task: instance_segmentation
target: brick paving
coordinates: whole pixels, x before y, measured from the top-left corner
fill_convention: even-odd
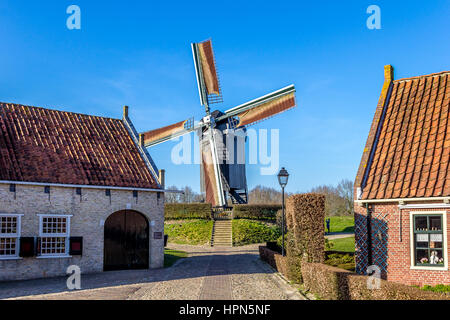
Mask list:
[[[169,244],[170,249],[182,250],[189,253],[189,257],[178,261],[174,266],[165,269],[149,270],[119,271],[82,275],[82,290],[76,291],[68,291],[66,287],[66,277],[14,282],[0,282],[0,299],[65,300],[213,300],[251,300],[255,299],[272,300],[305,299],[297,290],[282,279],[280,275],[259,259],[258,246],[254,245],[235,248],[207,247]]]

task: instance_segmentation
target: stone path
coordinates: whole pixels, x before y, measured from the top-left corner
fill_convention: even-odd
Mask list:
[[[345,238],[353,237],[356,234],[354,233],[346,233],[340,232],[342,233],[327,233],[324,237],[330,240]]]
[[[3,283],[0,282],[0,299],[14,298],[18,299],[49,300],[104,300],[221,300],[225,299],[246,300],[260,299],[265,300],[300,300],[305,299],[296,289],[288,284],[282,277],[266,264],[259,259],[258,249],[257,245],[233,248],[187,246],[170,244],[169,248],[189,252],[189,258],[178,260],[176,264],[170,268],[154,270],[118,271],[87,275],[82,276],[82,290],[70,292],[66,289],[66,277],[57,278]]]

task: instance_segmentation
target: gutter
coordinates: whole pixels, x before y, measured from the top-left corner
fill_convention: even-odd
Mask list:
[[[410,202],[431,201],[442,201],[445,203],[450,203],[450,196],[446,196],[442,197],[432,197],[412,198],[403,198],[383,199],[372,199],[360,200],[356,200],[353,202],[360,205],[364,204],[371,203],[381,203],[398,202],[402,204],[406,202]]]
[[[95,189],[108,189],[112,190],[133,191],[158,192],[165,193],[183,193],[183,191],[175,190],[158,189],[152,188],[144,188],[124,187],[104,186],[86,185],[64,184],[46,183],[34,182],[12,181],[6,181],[0,180],[0,184],[13,184],[17,185],[38,186],[44,186],[42,187],[48,186],[52,187],[71,188]]]

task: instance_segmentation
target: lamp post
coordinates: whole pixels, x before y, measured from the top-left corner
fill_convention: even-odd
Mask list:
[[[278,180],[280,185],[282,189],[282,256],[285,256],[284,242],[285,232],[285,200],[284,189],[286,186],[288,182],[289,174],[285,168],[283,167],[278,174]]]

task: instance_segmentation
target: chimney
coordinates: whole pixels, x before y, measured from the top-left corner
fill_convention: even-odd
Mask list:
[[[124,118],[128,118],[128,112],[129,108],[128,106],[124,106],[123,109],[123,116]]]
[[[392,65],[388,65],[384,66],[384,74],[385,82],[389,82],[389,83],[393,81],[394,79],[394,69]]]
[[[164,189],[165,187],[165,171],[166,170],[163,169],[159,170],[159,182],[162,188]]]

